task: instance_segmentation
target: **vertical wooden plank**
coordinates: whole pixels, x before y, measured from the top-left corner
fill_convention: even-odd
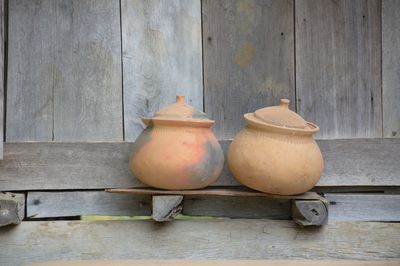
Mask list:
[[[350,1],[342,0],[335,1],[327,0],[297,0],[295,8],[296,38],[296,76],[297,104],[298,112],[308,120],[316,123],[320,126],[321,130],[317,136],[321,138],[349,138],[382,137],[381,83],[381,2],[377,0],[354,0]]]
[[[21,0],[11,0],[10,5],[10,21],[9,62],[7,116],[7,141],[78,141],[101,141],[122,140],[122,85],[119,1],[70,0],[64,1],[37,0],[33,1]]]
[[[122,85],[120,19],[119,0],[58,0],[56,8],[56,53],[55,62],[57,66],[54,79],[54,140],[59,141],[119,141],[123,140],[122,111]]]
[[[4,0],[0,0],[0,160],[4,159],[3,158],[3,153],[4,131],[4,79],[4,63],[5,55],[4,51],[5,41],[5,15]]]
[[[383,136],[400,138],[400,1],[394,0],[383,0],[382,5],[382,73],[383,113]]]
[[[254,111],[259,108],[271,105],[277,105],[280,98],[290,98],[293,102],[295,97],[294,80],[294,58],[293,1],[269,0],[252,0],[248,1],[240,0],[204,0],[203,5],[203,36],[204,60],[205,110],[216,122],[214,131],[219,139],[230,139],[244,126],[243,114]]]
[[[140,119],[144,116],[150,116],[159,109],[175,101],[175,95],[179,93],[186,95],[188,103],[202,110],[203,106],[202,69],[201,22],[201,13],[200,0],[122,0],[121,4],[122,18],[123,70],[124,106],[125,134],[126,140],[135,140],[144,127]]]
[[[51,0],[11,0],[9,3],[9,21],[8,54],[7,94],[6,129],[6,140],[11,142],[28,141],[48,141],[52,140],[53,115],[53,93],[55,65],[54,66],[55,46],[54,40],[56,19],[55,14],[55,1]]]

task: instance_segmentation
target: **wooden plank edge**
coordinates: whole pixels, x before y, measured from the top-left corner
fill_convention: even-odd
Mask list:
[[[82,259],[82,253],[85,259],[171,259],[175,258],[208,259],[306,259],[310,258],[329,259],[383,260],[400,259],[400,223],[354,222],[337,222],[318,228],[300,228],[290,221],[278,221],[263,219],[217,219],[207,220],[175,221],[171,223],[163,224],[146,221],[61,221],[25,222],[14,228],[0,228],[0,257],[3,265],[18,265],[29,262],[54,260],[66,258],[65,250],[68,249],[68,259]]]
[[[188,266],[186,265],[195,266],[209,266],[213,265],[220,266],[400,266],[400,261],[370,261],[348,260],[188,260],[182,259],[180,260],[95,260],[55,261],[40,263],[27,264],[26,266]]]
[[[291,199],[314,200],[323,200],[323,197],[315,192],[306,192],[302,194],[296,195],[275,195],[247,189],[245,187],[229,188],[218,188],[208,188],[197,190],[164,190],[149,188],[130,188],[108,189],[104,190],[107,192],[114,193],[121,193],[145,195],[182,195],[205,196],[207,195],[212,196],[226,196],[249,197],[264,197],[278,199]]]

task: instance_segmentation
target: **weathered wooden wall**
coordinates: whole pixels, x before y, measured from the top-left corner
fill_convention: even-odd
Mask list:
[[[6,141],[121,141],[123,133],[122,108],[121,42],[120,29],[119,1],[81,1],[77,0],[65,1],[9,1],[9,37],[8,64]]]
[[[0,0],[0,160],[4,159],[3,158],[3,153],[4,131],[4,120],[5,115],[4,113],[5,109],[4,102],[5,104],[4,97],[4,85],[5,63],[5,50],[4,48],[6,43],[5,36],[5,8],[5,4],[4,0]]]
[[[203,23],[204,73],[205,110],[216,122],[214,131],[219,139],[226,139],[233,138],[244,125],[243,114],[251,112],[268,105],[275,105],[279,103],[280,98],[287,98],[292,100],[294,108],[295,97],[294,76],[294,44],[293,1],[270,0],[238,1],[225,0],[221,1],[205,0],[203,4]]]
[[[167,259],[180,258],[203,259],[224,259],[228,258],[241,259],[297,259],[302,258],[317,259],[348,259],[381,260],[398,257],[400,250],[398,239],[400,238],[400,224],[369,222],[337,222],[319,229],[315,228],[310,228],[299,230],[291,221],[251,220],[236,219],[232,220],[223,219],[219,220],[193,221],[177,221],[167,224],[156,224],[146,221],[73,221],[43,222],[27,222],[21,225],[16,230],[0,231],[0,238],[6,243],[15,243],[1,248],[0,255],[5,265],[15,265],[16,259],[9,254],[18,254],[18,261],[23,263],[37,261],[67,259],[119,259],[138,258]]]
[[[384,137],[395,138],[399,138],[400,132],[400,53],[400,2],[395,0],[384,0],[382,3],[382,83],[383,111],[383,133]]]
[[[188,103],[202,110],[203,106],[202,63],[201,28],[201,5],[200,0],[173,0],[167,1],[153,0],[147,1],[137,0],[133,1],[122,0],[121,4],[123,64],[123,75],[125,139],[133,142],[144,128],[141,118],[151,116],[159,109],[174,102],[176,94],[185,94]]]
[[[291,107],[309,120],[317,123],[322,130],[316,136],[323,139],[396,137],[400,126],[398,53],[399,25],[397,1],[363,0],[340,1],[266,0],[202,1],[198,0],[150,1],[91,1],[9,0],[9,33],[6,123],[6,141],[11,142],[38,141],[83,142],[134,140],[143,128],[140,117],[151,116],[157,110],[174,101],[175,94],[186,94],[189,103],[204,111],[215,121],[214,131],[219,139],[231,139],[244,125],[243,114],[268,105],[277,104],[280,98],[291,98]]]
[[[297,111],[310,121],[314,121],[320,126],[321,130],[318,136],[322,138],[349,138],[382,137],[381,63],[381,1],[377,0],[364,1],[364,0],[341,1],[297,0],[295,8],[296,12],[296,73]]]
[[[0,0],[0,117],[0,139],[5,138],[4,159],[0,161],[0,191],[11,191],[26,199],[26,218],[19,226],[0,228],[0,265],[20,265],[27,262],[66,259],[215,258],[246,259],[348,259],[377,260],[400,259],[400,204],[400,139],[400,3],[395,0],[63,0]],[[160,108],[173,102],[176,93],[186,95],[189,103],[207,113],[216,123],[213,129],[226,152],[231,139],[244,125],[243,114],[265,106],[277,104],[280,98],[290,98],[292,109],[322,127],[317,136],[325,161],[324,175],[314,190],[324,195],[331,203],[328,224],[320,228],[298,228],[292,221],[290,200],[259,197],[184,196],[182,215],[207,216],[205,221],[175,221],[169,224],[155,224],[150,221],[72,221],[81,216],[150,216],[152,210],[150,196],[112,194],[104,192],[105,188],[144,187],[128,170],[128,158],[132,143],[144,127],[139,118],[151,115]],[[221,177],[213,186],[235,187],[240,185],[225,166]]]

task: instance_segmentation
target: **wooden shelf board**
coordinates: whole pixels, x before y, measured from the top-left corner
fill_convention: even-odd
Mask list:
[[[222,188],[215,188],[212,187],[198,190],[165,190],[150,188],[120,188],[106,189],[105,192],[116,193],[138,194],[147,195],[178,195],[207,196],[205,195],[214,196],[222,196],[263,197],[273,198],[280,199],[290,199],[313,200],[323,200],[325,199],[315,192],[307,192],[302,194],[296,195],[279,195],[269,194],[245,188],[240,187]]]

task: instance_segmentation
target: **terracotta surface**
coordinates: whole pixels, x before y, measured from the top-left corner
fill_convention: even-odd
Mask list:
[[[219,143],[209,128],[214,124],[213,120],[208,119],[204,113],[195,109],[186,103],[183,96],[177,96],[176,103],[169,106],[157,112],[153,118],[142,118],[147,127],[136,140],[130,160],[130,167],[134,175],[142,182],[153,187],[164,189],[197,189],[205,187],[216,181],[222,170],[224,162],[223,153]]]
[[[228,151],[227,160],[229,168],[235,178],[241,183],[251,188],[271,194],[288,195],[300,194],[309,190],[319,181],[323,171],[323,160],[322,155],[318,146],[313,138],[313,134],[319,130],[318,126],[312,123],[306,121],[300,116],[288,108],[289,100],[283,98],[280,105],[276,106],[259,109],[254,113],[249,113],[244,115],[247,125],[234,139],[231,144]]]
[[[184,266],[208,266],[212,265],[221,266],[384,266],[396,266],[400,265],[400,261],[376,261],[334,260],[97,260],[93,261],[65,261],[38,263],[26,265],[27,266],[139,266]]]

